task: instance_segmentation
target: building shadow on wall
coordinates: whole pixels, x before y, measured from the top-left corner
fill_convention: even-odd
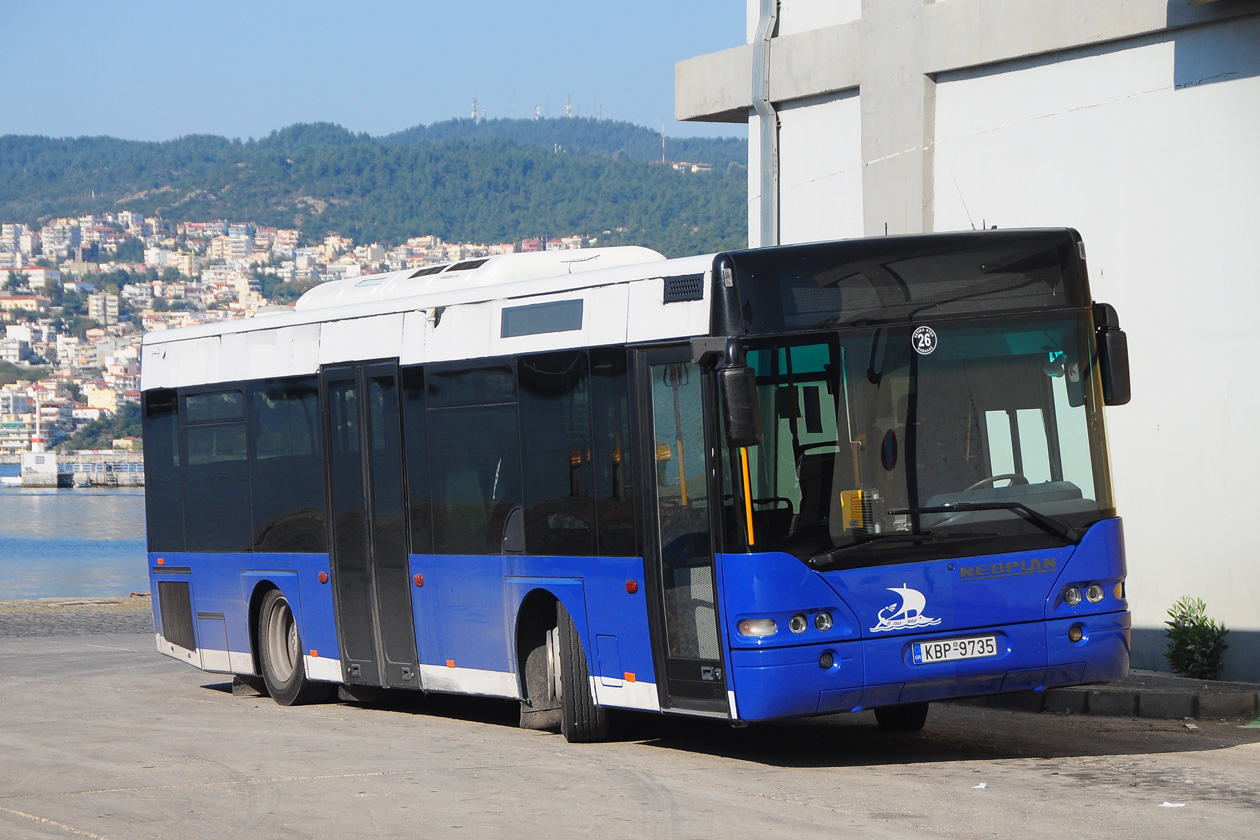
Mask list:
[[[1221,680],[1260,683],[1260,631],[1230,629],[1224,640],[1228,647],[1222,659],[1222,670],[1218,676]],[[1133,628],[1132,633],[1131,667],[1135,669],[1169,671],[1169,666],[1163,655],[1168,643],[1163,629],[1145,628]]]
[[[1177,90],[1260,76],[1260,13],[1236,17],[1229,15],[1239,10],[1260,11],[1256,3],[1245,0],[1217,0],[1192,4],[1187,0],[1169,0],[1167,7],[1168,27],[1188,25],[1194,27],[1173,32],[1175,49],[1174,70],[1174,85]],[[1210,27],[1193,25],[1216,23]]]

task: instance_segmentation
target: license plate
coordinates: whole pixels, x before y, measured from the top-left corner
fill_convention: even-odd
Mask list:
[[[913,661],[916,665],[940,662],[992,657],[997,655],[996,636],[987,636],[940,640],[912,644]]]

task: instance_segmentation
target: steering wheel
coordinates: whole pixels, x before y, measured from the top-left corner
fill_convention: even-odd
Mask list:
[[[986,486],[993,486],[996,481],[1007,480],[1011,482],[1010,486],[1030,484],[1028,480],[1023,474],[1011,473],[1007,473],[987,477],[980,480],[965,488],[962,492],[967,492],[979,489]]]

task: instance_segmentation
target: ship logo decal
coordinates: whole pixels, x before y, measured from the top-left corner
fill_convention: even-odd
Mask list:
[[[870,628],[870,632],[881,632],[932,626],[941,623],[941,618],[931,618],[925,615],[926,599],[922,593],[909,587],[903,583],[902,587],[891,587],[887,590],[898,594],[900,601],[890,605],[879,612],[877,626]]]

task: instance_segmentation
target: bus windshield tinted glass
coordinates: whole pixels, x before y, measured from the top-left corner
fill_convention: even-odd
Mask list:
[[[1013,230],[875,238],[731,253],[746,334],[766,334],[991,313],[1044,311],[1087,306],[1076,238],[1067,230]]]
[[[1089,368],[1089,319],[1071,314],[1062,316],[945,321],[811,334],[747,344],[747,359],[756,374],[764,442],[747,450],[752,494],[752,551],[785,550],[823,569],[1028,549],[1074,542],[1090,524],[1114,514],[1100,423],[1097,385]],[[748,522],[745,510],[731,520]]]

